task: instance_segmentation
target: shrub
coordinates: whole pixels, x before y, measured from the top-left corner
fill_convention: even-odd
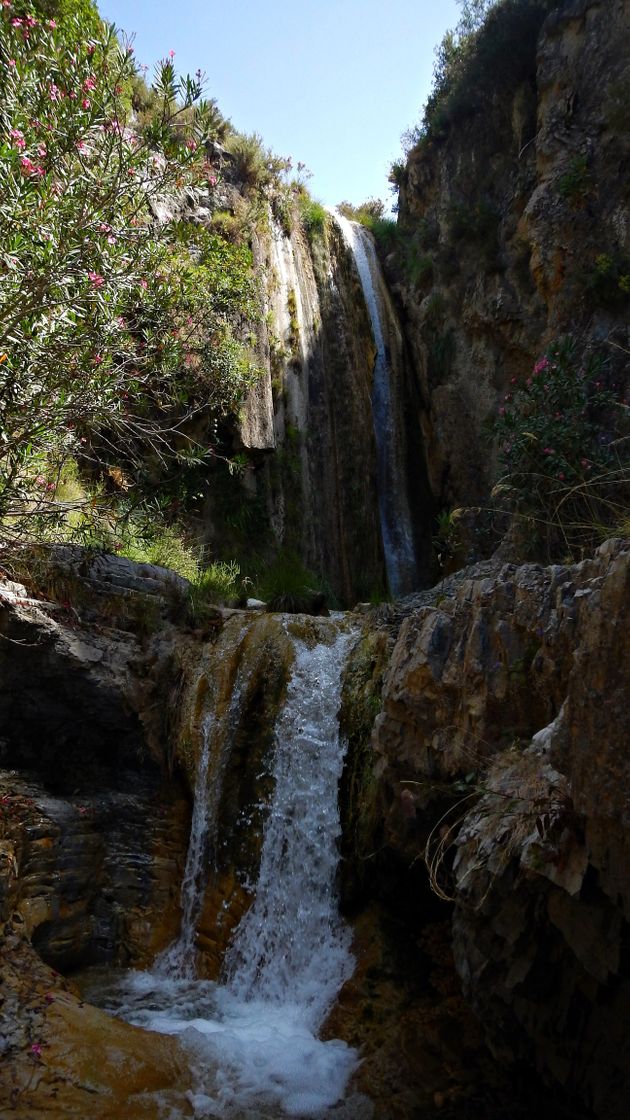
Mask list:
[[[164,217],[166,200],[188,185],[213,179],[202,155],[206,126],[200,81],[177,77],[170,58],[159,64],[153,88],[154,113],[149,136],[134,131],[128,92],[137,73],[131,48],[119,43],[112,27],[95,34],[79,3],[78,12],[58,22],[1,8],[0,68],[4,99],[0,135],[0,262],[4,276],[0,296],[0,515],[5,535],[27,534],[33,517],[54,519],[59,512],[38,479],[52,483],[68,458],[74,457],[95,471],[116,456],[133,465],[152,457],[155,464],[178,458],[183,463],[209,455],[207,427],[199,440],[188,423],[200,410],[233,408],[251,373],[248,357],[230,333],[230,317],[251,305],[251,260],[223,242]]]
[[[617,252],[599,254],[596,258],[592,270],[584,277],[584,287],[591,300],[599,306],[616,308],[630,300],[630,258]]]
[[[328,213],[323,205],[309,196],[306,192],[301,192],[299,196],[299,210],[302,223],[308,237],[311,242],[317,238],[321,238],[325,233],[327,227],[328,217]]]
[[[243,189],[251,194],[261,190],[280,180],[282,175],[290,170],[292,165],[291,160],[276,156],[264,144],[263,140],[257,133],[249,134],[233,133],[226,138],[226,147],[232,158],[234,173],[236,179]]]
[[[582,355],[574,338],[564,338],[552,344],[523,383],[513,379],[514,389],[507,394],[494,424],[500,447],[501,477],[492,494],[526,522],[532,535],[532,543],[552,558],[564,555],[577,556],[603,538],[626,516],[630,497],[630,441],[627,406],[608,385],[609,374],[605,360],[598,354]]]
[[[211,606],[220,605],[229,605],[240,600],[242,593],[239,564],[235,561],[217,561],[200,570],[195,579],[191,581],[189,592],[188,611],[190,620],[193,624],[203,622]]]
[[[487,107],[493,98],[535,76],[537,38],[544,19],[557,0],[464,0],[462,17],[454,30],[447,32],[436,52],[433,89],[426,104],[421,124],[411,128],[402,138],[407,151],[423,143],[442,139],[455,121],[464,119]]]
[[[293,613],[308,613],[319,610],[324,606],[325,594],[317,577],[307,570],[295,553],[285,551],[278,556],[264,573],[257,586],[257,593],[267,604],[271,610]]]
[[[572,207],[577,208],[582,205],[590,188],[591,182],[587,157],[583,155],[578,155],[571,160],[567,169],[559,179],[557,186],[558,192]]]

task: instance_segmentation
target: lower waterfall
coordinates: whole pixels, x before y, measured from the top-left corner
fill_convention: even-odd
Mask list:
[[[214,798],[204,798],[212,736],[212,719],[206,720],[198,771],[190,843],[182,896],[183,921],[181,937],[159,958],[152,972],[127,972],[113,984],[85,990],[88,997],[111,1012],[146,1029],[179,1036],[190,1055],[192,1087],[187,1095],[193,1117],[262,1118],[283,1116],[324,1117],[343,1097],[350,1075],[358,1064],[357,1053],[341,1040],[320,1041],[316,1036],[354,964],[349,933],[338,912],[335,887],[340,829],[337,791],[344,758],[338,723],[342,670],[352,637],[338,622],[317,620],[317,645],[292,637],[295,656],[285,702],[276,724],[273,769],[274,788],[264,829],[260,868],[254,901],[240,923],[227,954],[221,983],[195,979],[194,926],[189,919],[201,908],[200,856],[213,825],[197,806],[212,804]],[[170,1110],[169,1118],[188,1115]]]

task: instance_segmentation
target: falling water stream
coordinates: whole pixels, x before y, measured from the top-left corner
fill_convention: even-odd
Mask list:
[[[372,328],[376,350],[372,395],[372,411],[377,454],[379,515],[389,589],[394,597],[412,591],[416,584],[417,568],[412,528],[412,518],[407,497],[406,474],[402,458],[404,443],[395,407],[391,381],[392,371],[383,325],[387,311],[381,289],[382,283],[380,267],[371,235],[360,223],[349,220],[334,209],[332,214],[355,261]]]
[[[226,958],[221,983],[195,980],[194,918],[199,914],[203,889],[201,863],[211,825],[207,811],[208,761],[212,754],[213,721],[205,722],[182,899],[183,923],[179,939],[161,956],[152,972],[128,973],[105,990],[88,993],[94,1001],[138,1026],[178,1036],[189,1051],[194,1088],[187,1094],[195,1118],[324,1117],[340,1101],[357,1062],[357,1053],[340,1040],[322,1041],[316,1036],[340,989],[353,970],[349,931],[338,914],[335,886],[340,828],[337,794],[344,759],[338,724],[342,669],[352,635],[332,622],[321,623],[319,643],[314,646],[292,637],[295,657],[285,703],[276,726],[273,768],[274,790],[264,831],[259,877],[253,904],[240,923]]]

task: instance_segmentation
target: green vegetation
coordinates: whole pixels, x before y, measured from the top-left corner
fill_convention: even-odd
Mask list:
[[[0,518],[5,541],[73,532],[83,539],[93,536],[119,537],[118,527],[171,476],[181,490],[185,476],[217,453],[217,420],[235,412],[257,372],[234,324],[255,317],[257,304],[250,251],[213,232],[167,217],[164,200],[193,185],[212,187],[218,179],[205,156],[205,142],[216,130],[216,104],[203,101],[200,79],[178,78],[170,58],[160,62],[150,94],[150,119],[139,125],[128,92],[139,84],[132,49],[102,24],[95,35],[93,6],[69,1],[55,9],[64,15],[43,20],[26,7],[2,8],[0,52],[3,110],[0,135],[0,266],[3,276],[0,304]],[[83,498],[63,496],[70,462],[84,481]]]
[[[598,255],[591,270],[584,278],[584,287],[592,302],[599,306],[616,308],[630,300],[630,258],[616,251],[611,253],[603,253]]]
[[[315,575],[307,570],[294,552],[282,551],[263,573],[256,585],[256,592],[267,604],[271,610],[295,613],[308,613],[319,605],[323,605],[326,594],[321,582]]]
[[[558,181],[558,192],[573,208],[580,208],[584,203],[591,186],[591,179],[587,157],[583,155],[573,157],[566,171]]]
[[[324,206],[312,198],[305,190],[298,195],[298,206],[302,224],[311,243],[325,235],[328,219],[328,214]]]
[[[599,353],[582,353],[575,339],[566,337],[552,344],[523,383],[513,379],[514,387],[499,410],[495,425],[500,447],[501,475],[492,497],[524,523],[533,552],[552,558],[579,556],[627,523],[630,500],[630,435],[628,402],[619,399],[608,363]]]
[[[461,0],[462,15],[455,29],[446,34],[436,52],[433,90],[426,104],[421,123],[408,131],[403,138],[406,151],[444,138],[453,124],[489,107],[494,97],[534,77],[536,46],[539,29],[545,17],[554,5],[555,0]],[[398,162],[392,169],[391,176],[394,185],[400,181],[403,170]]]

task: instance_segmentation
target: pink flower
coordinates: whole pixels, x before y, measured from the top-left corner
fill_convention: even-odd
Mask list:
[[[532,378],[530,377],[531,378],[527,378],[526,383],[529,386],[531,386],[532,382]]]
[[[58,26],[55,19],[52,19],[48,20],[47,25],[50,29],[54,29]]]
[[[24,21],[20,18],[13,18],[11,21],[11,25],[15,27],[21,27]]]
[[[547,369],[549,365],[549,361],[545,356],[535,364],[533,374],[537,375]]]
[[[549,447],[545,447],[543,450],[543,454],[549,455],[554,453],[554,449]]]
[[[564,472],[559,472],[557,477],[558,477],[559,480],[564,481],[566,476],[565,476]]]
[[[175,56],[175,51],[172,49],[170,49],[168,53],[170,59],[173,59]]]
[[[84,141],[80,140],[76,144],[76,148],[79,153],[84,153],[88,150],[86,145]]]
[[[41,487],[45,487],[46,485],[46,480],[44,476],[40,475],[38,475],[35,480],[36,485],[40,486]]]
[[[95,90],[97,85],[96,81],[93,77],[89,77],[84,80],[83,85],[83,89],[87,92]]]
[[[145,290],[149,289],[148,288],[148,282],[144,278],[140,280],[140,286]]]
[[[88,271],[88,277],[90,281],[94,287],[98,288],[102,287],[105,281],[103,276],[93,271]]]
[[[186,148],[192,152],[196,151],[197,147],[197,144],[195,140],[190,137],[186,142]]]
[[[59,88],[58,88],[54,82],[52,82],[49,87],[49,97],[51,101],[55,102],[60,101],[63,95]]]
[[[10,135],[14,142],[15,146],[18,150],[22,150],[26,147],[26,143],[24,139],[23,133],[18,129],[10,129]]]
[[[23,174],[31,174],[34,172],[35,168],[31,160],[28,157],[24,156],[20,158],[20,166]]]
[[[208,179],[209,184],[214,187],[217,183],[217,179],[216,176],[210,176]]]
[[[503,408],[503,406],[499,408],[498,413],[500,416],[504,416],[506,411],[504,406]]]
[[[584,458],[583,457],[580,461],[582,467],[585,468],[589,466],[588,460]]]
[[[42,1054],[42,1047],[40,1043],[33,1043],[30,1048],[31,1053],[38,1057]]]
[[[9,59],[8,61],[8,65],[14,69],[17,65],[16,60],[14,59]]]
[[[111,234],[107,236],[107,240],[108,244],[112,245],[116,243],[116,237]]]
[[[86,110],[90,108],[91,104],[90,100],[87,98],[83,98],[81,104],[83,109]]]
[[[93,363],[97,365],[101,364],[103,360],[102,355],[98,354],[95,354],[93,358]]]

